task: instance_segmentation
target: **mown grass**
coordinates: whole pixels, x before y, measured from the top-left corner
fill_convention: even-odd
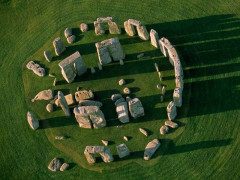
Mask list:
[[[44,2],[18,1],[2,1],[0,7],[1,41],[0,64],[1,106],[0,121],[1,179],[105,179],[109,178],[122,179],[217,179],[238,179],[239,159],[239,104],[238,100],[240,96],[239,74],[239,8],[237,1],[213,1],[209,2],[181,0],[175,1],[124,1],[112,3],[108,1],[68,1],[64,3],[58,1]],[[91,134],[88,130],[80,129],[74,119],[64,119],[62,111],[56,111],[50,115],[45,111],[43,103],[30,103],[30,99],[40,90],[51,87],[53,79],[48,77],[38,78],[24,68],[26,62],[32,58],[49,68],[49,72],[54,73],[60,78],[60,71],[56,65],[60,58],[51,63],[45,62],[42,56],[42,51],[51,47],[51,43],[54,38],[62,34],[64,28],[69,26],[77,28],[81,22],[92,23],[98,16],[112,16],[117,18],[118,22],[122,25],[124,20],[131,18],[139,19],[146,25],[148,30],[152,28],[158,31],[160,37],[165,36],[173,43],[181,55],[185,73],[184,105],[179,111],[178,120],[184,124],[180,129],[163,138],[159,134],[159,128],[166,118],[165,109],[166,103],[158,103],[159,93],[155,87],[158,80],[152,63],[157,62],[162,65],[168,88],[167,97],[170,101],[174,84],[173,71],[167,59],[163,58],[159,51],[150,46],[149,42],[144,42],[136,38],[131,38],[124,34],[119,36],[127,56],[126,64],[122,67],[117,64],[108,65],[102,72],[97,71],[95,75],[88,74],[67,87],[63,80],[59,79],[59,85],[54,89],[63,89],[63,93],[74,92],[77,86],[93,89],[99,99],[103,101],[105,105],[103,109],[109,122],[110,127],[100,130],[93,130]],[[133,81],[126,86],[135,88],[133,95],[141,99],[147,112],[146,117],[132,122],[120,130],[115,127],[118,123],[113,107],[108,98],[114,92],[121,91],[117,83],[122,76]],[[115,146],[122,141],[122,136],[127,134],[133,137],[127,145],[134,154],[130,158],[107,165],[100,162],[90,167],[82,156],[82,148],[87,144],[85,140],[100,144],[99,140],[113,136],[115,144],[109,146],[115,155]],[[96,66],[97,58],[95,51],[94,42],[112,37],[112,35],[96,37],[92,31],[82,35],[76,30],[79,35],[79,41],[71,47],[61,58],[76,50],[80,51],[87,66]],[[156,137],[162,140],[162,146],[152,161],[142,162],[142,151],[146,143]],[[71,162],[71,169],[63,173],[52,173],[46,168],[50,160],[55,156],[63,158],[67,162]],[[26,121],[26,112],[30,109],[39,114],[43,128],[35,132],[30,130]],[[63,143],[56,142],[52,139],[59,133],[69,134],[71,138]],[[148,138],[143,137],[136,129],[141,126],[148,128],[153,134]],[[144,51],[153,58],[138,61],[135,56]]]

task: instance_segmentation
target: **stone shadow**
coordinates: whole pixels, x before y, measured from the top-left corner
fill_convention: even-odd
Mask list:
[[[74,117],[68,117],[62,116],[64,117],[57,117],[51,118],[40,120],[39,121],[39,126],[40,128],[38,129],[44,129],[53,128],[67,126],[76,126],[74,125],[78,126],[78,124]]]

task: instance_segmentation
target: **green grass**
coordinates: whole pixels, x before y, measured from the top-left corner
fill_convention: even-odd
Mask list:
[[[239,179],[239,153],[240,137],[239,130],[240,68],[239,28],[240,22],[240,8],[238,1],[227,1],[219,0],[209,2],[184,0],[170,1],[76,1],[48,1],[0,1],[0,50],[0,95],[0,148],[1,152],[0,179],[105,179],[109,178],[124,179]],[[159,129],[166,119],[166,105],[172,98],[172,93],[174,86],[174,72],[168,60],[161,55],[160,51],[151,46],[149,41],[145,42],[136,37],[129,37],[124,33],[118,36],[127,56],[124,67],[116,63],[108,65],[93,75],[89,72],[69,85],[61,77],[58,62],[65,57],[78,50],[82,55],[84,61],[88,67],[92,66],[97,67],[97,56],[94,43],[112,37],[116,35],[95,36],[92,24],[89,32],[81,34],[78,28],[81,22],[91,23],[99,16],[114,16],[122,27],[124,21],[130,18],[134,18],[143,22],[149,31],[152,27],[158,32],[160,37],[164,36],[169,39],[179,52],[184,69],[185,80],[183,108],[178,109],[178,121],[182,126],[163,137],[159,135]],[[53,79],[49,77],[39,78],[25,68],[26,63],[30,60],[34,60],[45,66],[49,72],[58,75],[58,84],[53,90],[62,90],[65,94],[74,92],[77,86],[87,89],[92,89],[96,95],[104,104],[103,110],[109,127],[98,130],[80,129],[73,116],[66,119],[60,109],[50,114],[45,111],[46,102],[34,102],[30,101],[38,91],[52,87]],[[111,93],[122,92],[123,87],[117,86],[120,78],[128,78],[130,83],[126,85],[134,90],[131,96],[140,98],[146,111],[146,117],[131,121],[121,129],[115,127],[121,123],[117,120],[113,103],[109,100]],[[100,139],[108,139],[116,143],[109,146],[117,160],[110,164],[99,162],[93,165],[87,164],[83,154],[84,147],[89,144],[101,144]],[[53,53],[52,42],[57,35],[63,37],[63,30],[67,27],[74,27],[74,33],[78,35],[78,42],[70,46],[64,54],[50,63],[46,62],[43,57],[43,50],[50,49]],[[142,160],[143,152],[146,143],[154,138],[159,138],[163,144],[151,161],[147,162]],[[71,169],[62,173],[51,173],[47,168],[48,163],[55,156],[62,158],[67,162],[71,163]],[[156,86],[158,78],[153,65],[157,61],[163,73],[167,87],[166,99],[165,103],[160,103],[160,96]],[[123,135],[133,136],[131,140],[126,143],[132,153],[131,157],[121,160],[117,159],[115,146],[122,142]],[[26,113],[29,109],[35,112],[41,120],[41,129],[33,131],[29,128],[26,119]],[[68,134],[71,138],[63,142],[54,142],[54,135]],[[138,132],[138,127],[146,127],[151,133],[150,137],[145,137]],[[143,51],[152,58],[139,61],[135,56]]]

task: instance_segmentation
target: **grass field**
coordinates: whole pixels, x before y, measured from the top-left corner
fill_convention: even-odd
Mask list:
[[[239,129],[240,125],[240,45],[240,3],[236,0],[225,1],[221,0],[205,1],[198,0],[134,1],[110,1],[106,0],[98,1],[93,0],[83,1],[34,1],[0,0],[0,70],[1,74],[0,79],[0,144],[0,179],[154,179],[239,179],[240,145]],[[158,32],[160,37],[165,37],[169,39],[179,52],[184,69],[185,86],[184,91],[184,103],[182,108],[178,110],[178,120],[180,128],[163,137],[159,133],[159,129],[166,119],[166,105],[172,98],[172,92],[174,88],[174,74],[173,69],[168,60],[162,56],[159,50],[150,45],[149,41],[143,41],[136,37],[130,37],[123,33],[119,35],[113,35],[95,36],[92,23],[99,16],[113,16],[123,29],[123,22],[130,18],[137,19],[143,22],[149,30],[153,28]],[[39,78],[30,71],[26,70],[25,65],[30,60],[35,60],[47,68],[47,72],[57,74],[58,82],[54,90],[62,90],[65,94],[74,92],[77,86],[87,89],[92,89],[96,95],[104,104],[103,110],[109,127],[98,130],[80,129],[73,116],[65,119],[63,112],[59,109],[50,115],[45,109],[46,102],[38,102],[32,103],[31,100],[38,91],[48,88],[52,88],[53,79],[49,77]],[[97,67],[97,56],[94,43],[112,37],[119,37],[121,43],[127,56],[124,67],[115,62],[93,75],[89,72],[69,85],[61,77],[58,62],[65,57],[76,51],[80,52],[86,65]],[[132,89],[131,97],[139,97],[142,102],[146,112],[146,117],[135,120],[121,128],[115,128],[120,124],[116,117],[113,103],[109,99],[112,93],[121,92],[123,88],[118,86],[118,80],[122,78],[128,79],[129,84],[125,85]],[[99,162],[93,165],[88,164],[83,155],[84,147],[89,144],[101,144],[100,139],[107,139],[114,142],[109,147],[113,153],[116,161],[110,164]],[[46,62],[43,57],[43,50],[50,49],[53,53],[52,42],[55,37],[59,36],[63,37],[63,30],[67,27],[73,27],[79,41],[68,47],[64,54],[50,63]],[[147,162],[142,160],[143,152],[146,142],[158,137],[163,144],[151,161]],[[157,61],[163,74],[167,88],[166,99],[164,103],[160,103],[160,94],[156,87],[158,78],[153,65]],[[132,153],[131,157],[121,160],[117,159],[115,146],[121,143],[124,135],[132,136],[131,140],[126,143]],[[53,157],[59,157],[70,164],[69,171],[53,173],[46,168]],[[41,120],[41,129],[32,132],[27,123],[26,114],[28,110],[35,112]],[[86,33],[80,33],[79,26],[82,21],[90,24],[90,30]],[[71,137],[62,143],[54,141],[54,136],[64,134]],[[150,137],[145,137],[138,132],[138,127],[146,127],[150,133]],[[136,55],[142,52],[152,57],[144,60],[137,60]]]

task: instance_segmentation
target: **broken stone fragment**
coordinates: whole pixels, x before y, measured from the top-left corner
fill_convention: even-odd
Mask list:
[[[123,158],[131,154],[130,153],[130,152],[128,148],[125,143],[123,143],[121,144],[117,146],[116,146],[118,154],[120,158]]]
[[[29,61],[26,66],[28,69],[33,71],[35,75],[36,73],[36,75],[41,77],[45,76],[45,69],[43,68],[38,64],[32,61]]]
[[[144,114],[144,109],[141,102],[138,98],[135,98],[129,101],[128,102],[129,107],[129,111],[132,117],[135,119],[141,116],[144,116],[145,112]]]
[[[64,171],[68,169],[69,165],[70,164],[65,163],[64,162],[60,168],[60,171]]]
[[[64,34],[67,39],[69,37],[72,36],[72,28],[67,28],[64,30]]]
[[[82,100],[90,100],[94,98],[94,95],[92,91],[90,89],[89,91],[85,90],[80,90],[82,91],[77,91],[75,94],[75,98],[77,102],[80,102]]]
[[[116,107],[116,111],[118,115],[118,119],[123,123],[128,123],[129,121],[128,109],[127,102],[120,102],[122,103],[118,103]]]
[[[161,135],[165,135],[169,130],[168,126],[164,125],[160,128],[160,133]]]
[[[101,140],[104,145],[107,146],[108,146],[108,144],[109,142],[105,140]]]
[[[146,130],[142,128],[139,128],[139,131],[146,136],[148,136],[148,134]]]
[[[49,104],[51,103],[47,104],[46,109],[48,112],[53,112],[53,104]]]
[[[177,128],[178,128],[178,124],[172,121],[168,120],[169,121],[165,121],[165,125],[174,129]]]
[[[117,100],[123,97],[122,96],[121,94],[114,94],[111,96],[111,100],[115,102]]]
[[[71,35],[73,36],[69,36],[67,39],[67,41],[69,44],[73,44],[76,40],[76,36],[75,35]]]
[[[38,120],[33,113],[29,112],[27,114],[27,120],[30,127],[34,130],[38,129],[39,127],[39,121]]]
[[[144,160],[149,160],[156,151],[160,146],[160,143],[158,139],[155,139],[153,140],[147,144],[147,146],[145,148],[144,156]]]
[[[58,158],[54,158],[50,163],[48,167],[48,169],[54,172],[59,171],[62,164],[60,160]]]
[[[47,61],[50,62],[52,61],[52,56],[50,52],[51,51],[46,50],[45,52],[44,50],[44,56]]]
[[[125,87],[123,91],[124,93],[125,94],[130,94],[131,92],[129,88],[127,86],[126,89]]]
[[[53,99],[54,95],[52,90],[50,89],[46,90],[44,90],[39,92],[32,100],[32,102],[40,100],[49,100]]]
[[[80,28],[81,31],[84,32],[88,31],[88,25],[85,23],[81,23]]]

